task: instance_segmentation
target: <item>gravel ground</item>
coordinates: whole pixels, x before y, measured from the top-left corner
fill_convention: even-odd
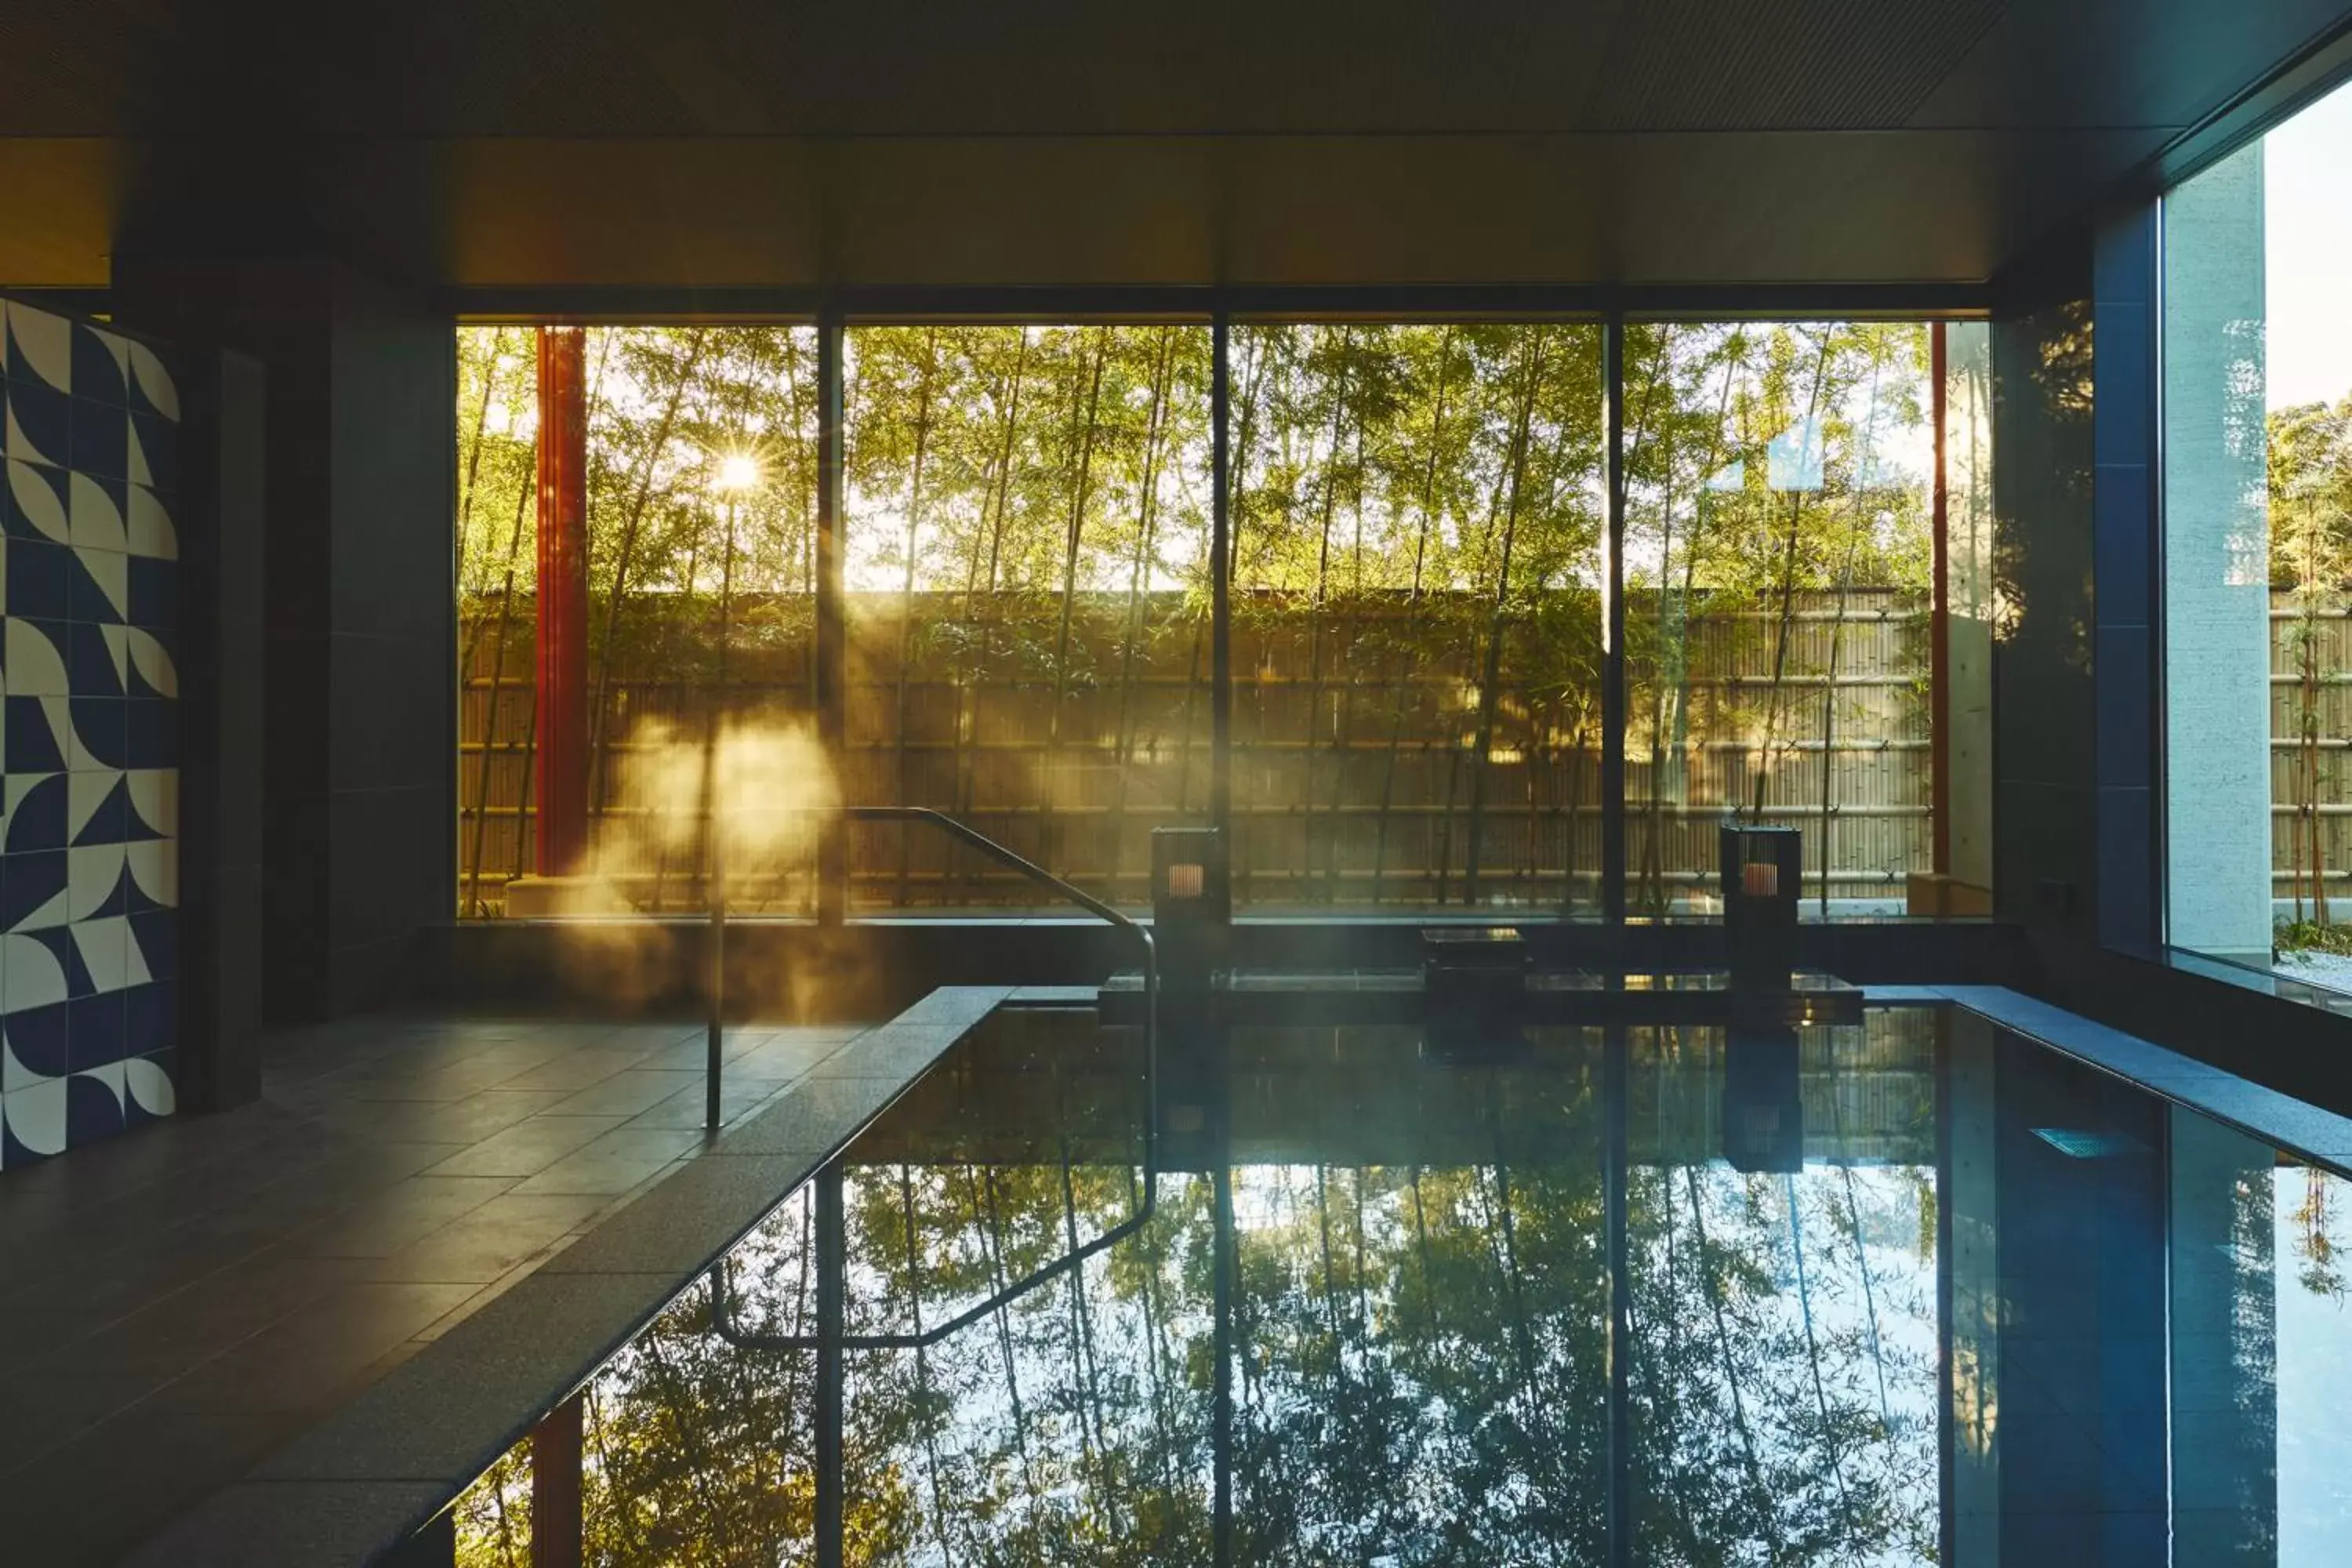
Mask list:
[[[2284,976],[2352,993],[2352,956],[2315,951],[2303,951],[2282,954],[2275,963],[2276,971]]]

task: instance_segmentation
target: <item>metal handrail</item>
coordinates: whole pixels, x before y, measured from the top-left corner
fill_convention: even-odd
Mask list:
[[[1155,1215],[1159,1170],[1158,1094],[1158,982],[1155,942],[1150,929],[950,816],[930,808],[905,806],[850,806],[837,809],[844,819],[866,821],[924,821],[1113,925],[1136,942],[1140,952],[1145,992],[1144,1027],[1145,1062],[1142,1194],[1135,1213],[1109,1230],[1003,1287],[950,1320],[918,1333],[841,1335],[834,1342],[845,1350],[928,1349],[1139,1231]],[[724,1257],[712,1268],[712,1330],[737,1349],[780,1352],[820,1349],[825,1342],[823,1336],[769,1334],[743,1331],[731,1321],[730,1269]]]

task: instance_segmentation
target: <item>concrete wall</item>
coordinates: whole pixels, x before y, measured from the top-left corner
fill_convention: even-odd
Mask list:
[[[2093,235],[2093,299],[2096,395],[2094,420],[2093,634],[2097,805],[2097,937],[2110,945],[2141,949],[2161,939],[2158,733],[2156,561],[2159,551],[2157,511],[2158,214],[2152,204],[2142,204],[2111,216]]]
[[[2263,165],[2259,143],[2176,189],[2164,200],[2164,553],[2168,935],[2176,946],[2267,961],[2271,930],[2267,483],[2265,463]]]
[[[264,742],[264,987],[269,1016],[287,1020],[323,1016],[367,1004],[394,988],[419,926],[446,920],[451,905],[455,794],[448,740],[454,727],[455,633],[452,575],[454,346],[450,322],[413,293],[318,259],[215,260],[132,257],[117,260],[114,295],[120,318],[200,345],[244,350],[268,371]]]

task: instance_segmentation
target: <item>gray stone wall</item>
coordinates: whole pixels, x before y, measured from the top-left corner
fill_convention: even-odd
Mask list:
[[[2268,531],[2265,445],[2263,154],[2259,143],[2173,191],[2164,201],[2164,548],[2168,939],[2176,947],[2267,959],[2271,938],[2271,871]]]

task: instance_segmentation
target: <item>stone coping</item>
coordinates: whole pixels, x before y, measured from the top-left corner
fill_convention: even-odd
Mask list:
[[[1867,986],[1864,999],[1869,1005],[1954,1004],[2007,1028],[2270,1143],[2296,1157],[2352,1180],[2352,1121],[2219,1068],[2005,987],[1979,985]]]

